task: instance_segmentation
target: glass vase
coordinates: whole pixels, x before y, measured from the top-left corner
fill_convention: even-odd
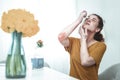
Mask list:
[[[17,33],[19,32],[15,31],[12,33],[12,41],[10,49],[7,56],[6,63],[6,78],[24,78],[26,75],[26,67],[25,54],[24,49],[22,45],[22,33]]]

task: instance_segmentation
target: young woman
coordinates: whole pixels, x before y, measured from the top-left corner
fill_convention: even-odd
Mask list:
[[[98,15],[96,14],[92,14],[87,17],[80,28],[79,29],[80,38],[70,37],[68,36],[79,26],[83,19],[84,18],[87,16],[87,12],[86,11],[82,11],[80,14],[80,16],[71,24],[64,29],[58,36],[58,38],[60,42],[65,48],[65,50],[69,52],[70,56],[70,76],[76,77],[77,78],[81,80],[98,80],[98,71],[100,63],[106,49],[106,44],[104,42],[103,35],[102,37],[101,31],[103,28],[103,22],[102,18]]]

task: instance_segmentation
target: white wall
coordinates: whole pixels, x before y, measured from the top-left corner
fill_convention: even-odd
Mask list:
[[[108,0],[102,0],[102,5],[103,3],[102,9],[104,10],[103,15],[103,16],[105,20],[105,27],[104,25],[105,31],[107,47],[107,50],[104,57],[102,62],[101,65],[100,72],[104,71],[105,69],[114,64],[119,63],[120,63],[120,47],[119,42],[120,38],[120,34],[119,29],[120,31],[120,27],[119,25],[120,21],[119,18],[120,20],[120,14],[119,16],[120,12],[120,8],[119,10],[120,3],[119,5],[120,1],[118,0],[110,0],[112,1]]]

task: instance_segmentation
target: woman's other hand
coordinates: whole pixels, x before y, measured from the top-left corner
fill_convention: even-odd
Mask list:
[[[81,23],[84,17],[85,18],[87,15],[87,11],[83,10],[80,14],[78,18],[77,19],[78,22]]]
[[[79,33],[81,37],[81,39],[82,39],[86,40],[88,35],[87,30],[87,28],[80,27],[79,29]]]
[[[80,14],[81,17],[86,17],[87,15],[87,11],[83,10]]]

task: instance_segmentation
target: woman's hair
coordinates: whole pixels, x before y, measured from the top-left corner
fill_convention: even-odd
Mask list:
[[[97,16],[99,20],[98,27],[98,28],[101,30],[94,35],[94,39],[98,41],[104,41],[103,35],[101,33],[102,28],[103,30],[103,26],[104,26],[102,17],[100,17],[100,16],[96,14],[91,14]]]

